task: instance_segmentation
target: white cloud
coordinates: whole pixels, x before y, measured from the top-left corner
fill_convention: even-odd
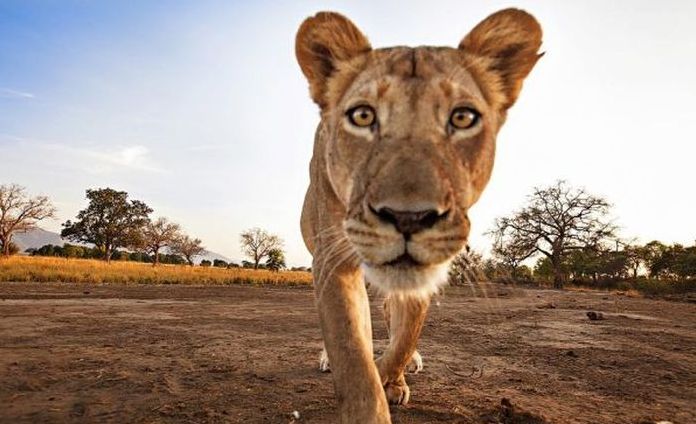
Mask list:
[[[0,98],[11,99],[32,99],[36,96],[32,93],[15,90],[7,88],[0,87]]]
[[[60,151],[68,155],[74,155],[74,163],[79,164],[84,171],[96,174],[104,174],[127,170],[160,173],[165,171],[153,162],[146,147],[139,145],[126,146],[108,150],[96,150],[85,148],[77,148],[68,146],[61,144],[48,144],[44,147],[56,151]]]
[[[59,163],[88,173],[101,175],[127,171],[139,171],[151,173],[161,173],[166,172],[152,158],[149,149],[142,145],[127,145],[114,148],[96,147],[75,147],[59,141],[40,140],[15,136],[0,133],[0,141],[6,139],[20,143],[31,152],[35,159],[42,157],[49,160],[53,163]]]

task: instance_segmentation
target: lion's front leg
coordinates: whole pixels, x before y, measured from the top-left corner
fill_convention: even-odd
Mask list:
[[[412,296],[400,294],[391,294],[385,301],[385,315],[390,335],[390,343],[384,353],[377,361],[378,370],[389,402],[395,404],[407,404],[410,397],[410,390],[406,382],[404,372],[407,366],[417,354],[416,347],[425,319],[430,301],[430,297]]]
[[[372,333],[371,314],[369,301],[368,297],[364,297],[361,303],[361,317],[363,325],[364,334],[369,345],[369,350],[373,352],[373,342]],[[325,345],[320,353],[319,362],[319,370],[322,372],[330,372],[331,369],[327,351]],[[422,360],[418,352],[414,352],[414,360],[412,364],[416,373],[423,369]]]
[[[322,278],[322,268],[314,267],[316,296],[325,348],[330,362],[335,391],[337,396],[341,423],[350,423],[383,424],[390,423],[389,409],[377,368],[373,360],[371,333],[368,314],[364,314],[365,304],[369,308],[367,294],[358,269],[346,267],[328,271],[332,274]]]

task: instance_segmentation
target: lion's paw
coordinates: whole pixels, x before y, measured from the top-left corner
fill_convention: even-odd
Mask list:
[[[319,370],[322,372],[330,372],[330,365],[328,355],[326,349],[324,348],[321,353],[320,355],[319,364]]]
[[[406,405],[410,398],[410,389],[403,378],[399,381],[387,382],[384,386],[385,393],[389,404],[396,405]]]
[[[418,351],[415,351],[412,356],[409,364],[407,368],[408,373],[417,374],[423,370],[423,361],[422,357],[419,353]]]

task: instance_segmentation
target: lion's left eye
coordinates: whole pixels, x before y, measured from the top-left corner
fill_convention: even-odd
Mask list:
[[[479,112],[471,108],[467,107],[456,107],[452,112],[450,116],[449,123],[453,128],[458,129],[467,129],[471,128],[476,125],[480,118]]]
[[[370,127],[375,123],[376,119],[376,115],[375,111],[372,107],[365,105],[360,106],[348,110],[347,115],[351,123],[356,126],[361,127]]]

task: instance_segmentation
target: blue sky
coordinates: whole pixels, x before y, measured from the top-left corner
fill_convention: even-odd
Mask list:
[[[319,117],[293,55],[294,34],[303,18],[323,9],[345,12],[367,35],[374,46],[434,44],[454,46],[480,20],[501,7],[520,6],[535,14],[545,29],[544,48],[547,53],[530,77],[500,136],[496,168],[490,186],[472,213],[474,247],[485,250],[489,242],[483,235],[495,217],[518,207],[532,187],[562,178],[608,198],[615,205],[614,212],[624,236],[691,244],[696,237],[693,190],[696,124],[691,112],[696,100],[696,2],[587,1],[579,2],[537,1],[324,2],[100,1],[0,1],[0,182],[24,184],[31,193],[49,194],[59,209],[59,218],[44,226],[54,230],[84,206],[85,188],[114,186],[151,205],[156,213],[181,223],[190,234],[202,238],[208,248],[239,260],[238,233],[247,227],[260,226],[285,238],[289,264],[303,265],[311,263],[299,233],[299,215],[307,182],[314,128]]]

